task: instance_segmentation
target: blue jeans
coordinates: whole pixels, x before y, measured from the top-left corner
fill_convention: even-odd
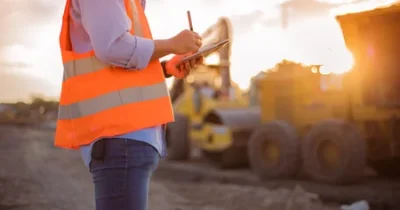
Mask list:
[[[159,154],[154,147],[149,144],[139,141],[123,139],[104,139],[105,143],[105,152],[104,161],[92,160],[90,164],[90,170],[92,174],[95,190],[95,194],[96,210],[147,210],[149,184],[151,176],[158,164],[159,160]]]

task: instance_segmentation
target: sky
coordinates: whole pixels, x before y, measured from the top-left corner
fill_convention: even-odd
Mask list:
[[[352,57],[345,47],[340,29],[334,18],[335,14],[363,9],[371,9],[377,6],[391,3],[396,0],[356,0],[358,5],[343,5],[353,0],[327,0],[323,1],[311,0],[239,0],[235,1],[227,0],[147,0],[146,13],[155,39],[171,37],[188,27],[186,15],[187,10],[191,11],[194,30],[201,33],[223,16],[230,18],[233,28],[233,37],[231,61],[231,75],[233,80],[243,88],[247,88],[250,77],[273,66],[284,58],[308,64],[323,64],[326,70],[339,73],[348,70],[352,64]],[[3,30],[0,36],[0,101],[27,100],[32,93],[41,93],[48,96],[57,98],[60,91],[62,76],[62,64],[59,49],[58,40],[62,14],[66,0],[0,0],[0,26]],[[281,29],[280,6],[283,2],[289,6],[289,27],[285,30]]]

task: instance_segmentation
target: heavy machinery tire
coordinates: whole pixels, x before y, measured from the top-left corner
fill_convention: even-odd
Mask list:
[[[190,159],[190,142],[188,134],[189,130],[189,121],[187,117],[183,115],[179,114],[175,114],[175,122],[167,124],[166,136],[167,148],[167,159],[170,160],[182,161]]]
[[[301,164],[300,155],[300,143],[295,129],[287,123],[282,121],[273,121],[262,125],[254,131],[248,143],[248,152],[250,167],[261,179],[282,178],[290,178],[296,175]]]
[[[210,163],[218,168],[223,169],[227,169],[240,168],[244,167],[248,165],[248,161],[246,148],[232,147],[231,148],[227,148],[226,150],[219,152],[215,152],[207,151],[203,150],[202,153],[206,160],[208,160]]]
[[[302,155],[304,171],[311,178],[317,181],[336,184],[347,184],[352,183],[361,177],[364,172],[366,165],[366,143],[359,132],[353,125],[342,120],[336,120],[332,119],[319,122],[313,126],[302,142]]]

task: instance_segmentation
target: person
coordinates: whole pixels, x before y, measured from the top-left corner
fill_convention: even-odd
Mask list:
[[[202,44],[201,37],[196,33],[186,29],[170,39],[153,40],[144,10],[146,1],[134,0],[67,0],[62,21],[60,37],[60,46],[64,70],[55,141],[57,147],[69,149],[80,149],[85,164],[91,173],[94,184],[96,210],[147,210],[149,184],[152,173],[156,168],[160,157],[166,157],[166,150],[164,138],[165,124],[173,122],[174,118],[171,102],[164,77],[174,76],[178,78],[185,78],[196,65],[202,62],[201,58],[197,60],[178,64],[186,55],[197,52]],[[176,54],[171,60],[159,63],[159,59],[170,54]]]

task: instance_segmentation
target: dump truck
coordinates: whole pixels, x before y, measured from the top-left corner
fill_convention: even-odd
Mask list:
[[[400,83],[399,59],[397,58],[400,48],[396,45],[400,31],[400,4],[389,7],[356,13],[337,16],[337,21],[341,27],[345,43],[354,58],[354,66],[350,71],[342,75],[322,75],[319,66],[305,68],[295,64],[285,64],[279,67],[277,71],[268,72],[263,78],[258,81],[260,90],[261,125],[255,129],[248,143],[248,152],[250,167],[261,179],[282,178],[292,178],[302,171],[313,180],[327,183],[346,184],[362,180],[366,167],[370,166],[381,176],[398,176],[400,172],[400,97],[399,93]],[[332,86],[325,85],[332,82]]]

